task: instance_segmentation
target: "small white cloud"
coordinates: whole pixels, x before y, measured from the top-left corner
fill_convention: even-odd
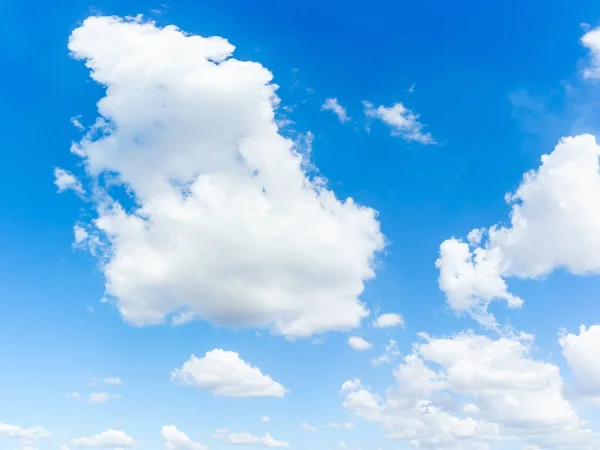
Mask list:
[[[228,429],[226,428],[219,428],[212,433],[212,438],[217,439],[221,439],[225,438],[227,433],[228,433]]]
[[[107,377],[104,379],[104,383],[110,385],[117,385],[119,386],[123,384],[121,379],[118,377]]]
[[[26,443],[31,443],[36,440],[50,438],[51,434],[46,430],[39,426],[24,428],[17,425],[13,425],[0,422],[0,438],[16,439]]]
[[[582,45],[587,48],[590,53],[590,58],[589,65],[583,69],[583,74],[584,78],[590,78],[595,79],[600,78],[600,27],[597,27],[586,32],[581,39]]]
[[[380,106],[376,107],[371,103],[366,101],[363,102],[365,115],[370,118],[376,119],[380,120],[391,128],[391,134],[394,136],[399,136],[408,141],[417,142],[423,144],[437,144],[433,138],[430,133],[423,133],[424,125],[418,120],[420,116],[407,108],[400,102],[396,103],[391,107]]]
[[[80,399],[80,394],[76,392],[73,392],[68,394],[67,395],[68,398],[76,399]]]
[[[121,397],[120,395],[114,394],[110,394],[106,392],[93,392],[95,393],[91,393],[88,397],[88,402],[96,404],[99,404],[108,402],[111,398],[115,398],[116,399]]]
[[[350,119],[345,108],[340,104],[337,98],[327,98],[321,107],[321,110],[328,110],[334,112],[338,117],[341,122],[344,123],[348,122]]]
[[[330,428],[345,429],[351,429],[355,428],[356,424],[356,422],[350,421],[341,423],[334,422],[329,424]]]
[[[165,448],[165,450],[206,450],[208,447],[201,443],[192,441],[186,434],[178,430],[176,426],[170,425],[172,426],[163,426],[161,432]]]
[[[390,339],[390,341],[385,347],[385,352],[380,356],[372,360],[371,363],[374,367],[384,363],[390,363],[400,355],[400,351],[398,349],[396,340]]]
[[[385,313],[376,318],[377,319],[373,322],[373,326],[377,328],[386,328],[400,326],[404,326],[404,320],[402,316],[396,313]]]
[[[355,336],[351,336],[348,340],[348,344],[355,350],[361,351],[363,350],[367,350],[371,348],[372,348],[372,344],[369,342],[360,337]]]
[[[192,385],[202,389],[209,389],[215,396],[238,397],[283,397],[287,390],[279,383],[273,380],[270,376],[263,374],[259,368],[252,366],[240,358],[238,353],[219,349],[215,349],[206,353],[203,358],[199,358],[194,355],[179,369],[175,369],[172,373],[171,379],[186,385]]]
[[[265,433],[264,437],[258,437],[249,433],[231,433],[227,439],[227,443],[236,445],[243,444],[259,444],[268,447],[289,447],[288,443],[284,441],[279,441],[273,438],[269,433]]]
[[[306,431],[313,432],[317,432],[317,428],[316,427],[305,422],[302,422],[301,424],[301,428]]]
[[[73,440],[69,443],[73,446],[80,448],[125,448],[134,446],[138,444],[132,437],[128,436],[125,432],[117,430],[111,429],[90,437],[84,437]]]
[[[68,190],[72,190],[76,193],[80,195],[84,195],[85,191],[80,181],[70,172],[66,170],[56,167],[54,170],[54,176],[55,178],[54,183],[57,187],[59,194]]]
[[[261,418],[261,422],[270,422],[270,420],[271,420],[269,416],[262,416]]]
[[[81,131],[85,129],[80,120],[81,118],[81,116],[79,114],[78,116],[72,117],[71,120],[71,124],[76,128]]]

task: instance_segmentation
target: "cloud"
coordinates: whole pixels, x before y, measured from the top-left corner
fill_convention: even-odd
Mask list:
[[[217,439],[222,439],[226,437],[225,435],[228,433],[228,429],[226,428],[219,428],[212,433],[212,438]]]
[[[386,363],[390,363],[400,355],[400,351],[398,349],[396,340],[390,339],[389,343],[385,347],[385,352],[381,355],[371,361],[372,366],[377,366]]]
[[[108,89],[98,104],[100,116],[80,142],[72,146],[72,153],[82,158],[87,175],[98,186],[93,201],[95,218],[87,230],[105,243],[98,249],[105,280],[106,296],[116,304],[123,319],[136,326],[162,323],[169,317],[175,325],[195,319],[232,327],[269,327],[274,333],[290,337],[306,337],[319,332],[357,328],[369,312],[359,299],[366,280],[373,278],[375,258],[385,245],[375,210],[357,204],[351,199],[339,200],[320,178],[313,179],[306,171],[310,164],[289,139],[281,135],[274,119],[278,101],[270,72],[260,64],[231,58],[234,47],[223,38],[188,35],[171,26],[160,28],[139,18],[126,20],[115,17],[90,17],[70,35],[69,48],[74,58],[85,61],[93,79]],[[137,206],[129,210],[123,206],[113,188],[124,185]],[[111,185],[103,184],[105,174],[111,174]]]
[[[352,421],[348,421],[348,422],[339,423],[333,422],[335,423],[331,423],[328,425],[332,428],[343,429],[351,429],[355,428],[356,424],[356,423]]]
[[[350,119],[345,108],[339,104],[338,98],[327,98],[321,107],[321,110],[328,110],[334,112],[342,123],[347,123]]]
[[[359,337],[355,336],[351,336],[348,340],[348,344],[355,350],[361,351],[363,350],[367,350],[371,348],[372,348],[372,344],[369,342]]]
[[[95,393],[90,393],[88,397],[88,401],[91,403],[99,404],[108,402],[111,398],[116,398],[114,399],[120,398],[120,395],[116,394],[112,394],[105,392],[93,392]]]
[[[200,443],[192,441],[187,435],[176,428],[177,427],[172,425],[170,426],[163,426],[161,432],[165,448],[165,450],[207,450],[206,446]]]
[[[373,323],[373,326],[377,328],[386,328],[400,326],[404,326],[404,320],[402,316],[396,313],[386,313],[377,317]]]
[[[597,447],[598,437],[587,430],[573,407],[563,395],[563,383],[557,366],[531,358],[533,338],[527,334],[519,337],[494,339],[469,332],[464,332],[449,338],[434,338],[422,333],[423,342],[415,343],[413,350],[393,372],[397,383],[383,397],[355,383],[354,388],[345,390],[344,407],[367,421],[380,424],[389,438],[407,441],[420,448],[437,449],[481,449],[493,441],[510,439],[548,449]]]
[[[345,382],[342,384],[340,392],[342,393],[355,390],[361,387],[362,387],[361,380],[359,379],[355,379],[353,380],[349,380]]]
[[[21,444],[26,445],[31,444],[37,440],[50,438],[51,436],[50,432],[39,426],[27,428],[23,428],[17,425],[13,425],[0,422],[0,438],[5,438],[18,440]]]
[[[269,416],[262,416],[261,418],[261,422],[270,422],[270,420],[271,420]]]
[[[54,176],[55,178],[54,183],[57,187],[59,193],[71,190],[80,195],[84,195],[85,191],[80,181],[70,172],[61,168],[55,167],[54,172]]]
[[[306,431],[313,432],[317,432],[317,428],[316,427],[305,422],[302,422],[301,424],[301,428]]]
[[[185,385],[192,385],[202,389],[209,389],[215,396],[238,397],[283,397],[287,390],[279,383],[274,381],[270,376],[263,374],[259,368],[252,366],[240,358],[239,353],[217,349],[207,352],[203,358],[199,358],[193,355],[183,365],[180,369],[174,369],[171,379]]]
[[[128,436],[125,432],[111,429],[90,437],[84,437],[73,440],[69,443],[73,446],[80,448],[123,448],[132,447],[138,444],[132,437]]]
[[[285,448],[290,447],[288,443],[284,441],[279,441],[273,438],[269,433],[265,433],[264,437],[258,437],[254,435],[247,433],[231,433],[227,439],[227,443],[232,444],[258,444],[262,445],[266,447],[278,447]]]
[[[600,27],[597,27],[586,32],[581,39],[582,45],[587,48],[590,54],[590,58],[589,65],[584,68],[583,74],[584,78],[590,78],[595,79],[600,78]]]
[[[581,325],[579,330],[579,334],[574,334],[563,331],[559,337],[559,343],[562,348],[562,353],[578,381],[578,387],[582,395],[591,397],[600,400],[600,359],[599,355],[600,343],[600,323],[589,327]]]
[[[80,399],[80,394],[76,392],[73,392],[68,394],[67,395],[68,398],[76,399]]]
[[[495,300],[505,300],[509,307],[521,307],[523,300],[509,292],[505,279],[509,277],[540,278],[560,268],[577,275],[600,273],[600,167],[599,162],[600,148],[592,135],[585,134],[577,136],[563,138],[550,154],[543,155],[539,169],[527,172],[516,191],[505,196],[511,206],[510,225],[494,225],[486,230],[472,230],[466,241],[452,237],[440,245],[440,258],[435,262],[440,271],[439,282],[440,288],[445,292],[448,305],[456,311],[470,313],[483,324],[492,327],[496,326],[495,318],[486,311],[489,303]]]
[[[107,377],[103,380],[105,384],[119,386],[123,384],[121,379],[118,377]]]
[[[429,133],[423,133],[424,125],[418,121],[419,116],[399,102],[390,107],[381,106],[375,107],[371,102],[363,101],[365,115],[369,118],[374,119],[378,119],[391,128],[391,135],[401,137],[405,140],[429,145],[437,143]]]

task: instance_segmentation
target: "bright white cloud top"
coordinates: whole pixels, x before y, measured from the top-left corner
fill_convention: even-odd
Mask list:
[[[360,337],[356,336],[351,336],[348,340],[348,344],[355,350],[361,351],[363,350],[367,350],[371,348],[372,348],[372,344],[364,339]]]
[[[258,63],[233,59],[234,46],[223,38],[186,35],[173,26],[160,28],[151,23],[110,17],[90,17],[72,33],[68,46],[74,57],[85,61],[93,79],[108,89],[98,104],[99,117],[81,142],[71,149],[83,159],[88,176],[97,179],[108,172],[114,175],[112,182],[126,186],[140,206],[129,210],[106,188],[94,197],[97,217],[87,231],[105,244],[88,241],[102,255],[107,297],[114,299],[123,318],[134,325],[160,324],[170,315],[175,325],[200,318],[220,325],[269,327],[274,333],[296,338],[332,330],[357,328],[369,313],[359,299],[366,280],[374,278],[373,262],[385,242],[374,210],[357,204],[350,198],[342,201],[318,179],[311,179],[304,170],[308,160],[296,150],[292,141],[282,136],[273,118],[277,101],[271,73]]]

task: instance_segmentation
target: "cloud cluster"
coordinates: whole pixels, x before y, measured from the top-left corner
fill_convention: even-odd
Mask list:
[[[394,371],[397,386],[388,390],[386,397],[373,393],[357,380],[345,383],[341,391],[345,396],[344,407],[367,421],[378,423],[387,431],[389,438],[407,441],[420,448],[439,449],[482,449],[492,442],[515,439],[546,449],[581,448],[599,444],[598,437],[585,428],[585,424],[563,394],[563,382],[557,366],[531,358],[532,337],[525,335],[515,338],[492,338],[464,331],[451,338],[435,338],[422,334],[423,341],[414,345],[413,352],[405,357]]]
[[[600,166],[599,161],[600,149],[593,135],[585,134],[562,139],[551,153],[542,156],[540,167],[525,174],[521,183],[515,192],[505,195],[511,207],[508,225],[492,225],[487,229],[473,229],[466,239],[449,238],[440,245],[440,256],[436,263],[440,271],[439,282],[440,288],[445,292],[448,304],[454,311],[470,313],[483,324],[492,327],[496,325],[495,319],[487,310],[489,303],[495,300],[505,300],[510,307],[521,307],[523,300],[509,292],[506,281],[509,277],[538,278],[560,268],[577,275],[600,273]]]
[[[228,326],[268,327],[275,333],[291,337],[302,337],[330,330],[355,329],[369,313],[359,299],[366,281],[374,276],[374,259],[385,243],[375,210],[357,204],[350,198],[340,201],[321,179],[313,179],[305,170],[310,165],[291,140],[282,135],[274,119],[278,100],[270,72],[258,63],[233,59],[234,46],[222,38],[187,35],[172,25],[162,28],[138,18],[90,17],[70,35],[69,48],[74,58],[85,61],[93,79],[106,88],[106,94],[98,103],[99,117],[72,151],[82,159],[87,173],[97,186],[92,199],[98,217],[87,227],[87,239],[101,239],[104,245],[100,246],[107,298],[114,300],[124,320],[135,325],[157,324],[171,316],[174,325],[197,319]],[[117,187],[124,187],[134,201],[135,207],[125,207],[132,202],[120,196]]]

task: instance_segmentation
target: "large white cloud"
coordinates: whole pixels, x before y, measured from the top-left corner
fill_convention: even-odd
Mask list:
[[[511,205],[510,224],[504,226],[495,225],[486,230],[475,229],[470,232],[466,241],[454,238],[448,239],[440,245],[440,257],[435,264],[440,270],[439,285],[446,295],[448,303],[454,310],[471,313],[484,324],[495,326],[495,319],[487,311],[487,306],[492,300],[505,299],[511,307],[522,306],[523,300],[508,291],[505,279],[509,277],[534,278],[546,275],[558,268],[580,275],[600,272],[600,168],[599,161],[600,149],[593,135],[584,134],[578,136],[563,138],[551,153],[542,156],[540,167],[525,174],[517,190],[506,195],[507,202]]]
[[[192,441],[186,434],[178,430],[176,426],[170,425],[172,426],[163,426],[161,432],[165,448],[165,450],[205,450],[208,448],[201,443]]]
[[[106,94],[98,103],[99,118],[81,142],[71,150],[83,158],[88,175],[102,183],[108,176],[110,185],[124,186],[137,203],[130,211],[121,205],[112,190],[96,188],[94,197],[98,217],[87,231],[95,252],[102,249],[107,298],[114,299],[124,320],[136,325],[161,323],[170,316],[175,324],[197,319],[230,326],[265,326],[282,335],[300,337],[331,330],[356,328],[369,313],[359,299],[366,280],[374,276],[373,261],[385,243],[374,210],[357,204],[352,199],[338,200],[319,178],[312,178],[305,172],[310,163],[280,131],[273,118],[278,101],[270,72],[258,63],[231,58],[234,46],[223,38],[188,35],[171,26],[161,28],[140,19],[126,20],[115,17],[90,17],[72,33],[68,46],[75,58],[84,60],[94,80],[106,87]],[[98,245],[98,236],[104,239],[104,246]]]
[[[270,376],[263,374],[259,368],[253,366],[241,359],[238,353],[219,349],[215,349],[206,353],[201,359],[193,355],[183,365],[180,369],[175,369],[172,373],[172,379],[183,384],[195,386],[199,388],[211,390],[215,396],[239,397],[283,397],[287,390],[279,383],[273,380]]]
[[[559,341],[562,348],[562,352],[569,366],[578,380],[578,389],[581,395],[590,397],[600,401],[600,323],[589,327],[582,325],[579,330],[579,334],[575,334],[563,332],[560,336]]]
[[[75,439],[70,442],[71,445],[80,448],[121,448],[132,447],[138,444],[134,439],[122,431],[110,429],[96,435],[88,437],[84,437]]]
[[[597,437],[590,432],[563,394],[563,383],[557,366],[531,358],[532,337],[526,335],[510,338],[493,339],[466,331],[451,338],[433,338],[422,334],[423,342],[415,344],[413,350],[394,371],[397,386],[389,389],[385,398],[372,392],[357,381],[345,383],[342,391],[345,395],[344,406],[366,420],[381,424],[391,438],[408,441],[417,447],[436,449],[484,449],[488,444],[501,440],[514,439],[546,449],[586,449],[599,444]]]

